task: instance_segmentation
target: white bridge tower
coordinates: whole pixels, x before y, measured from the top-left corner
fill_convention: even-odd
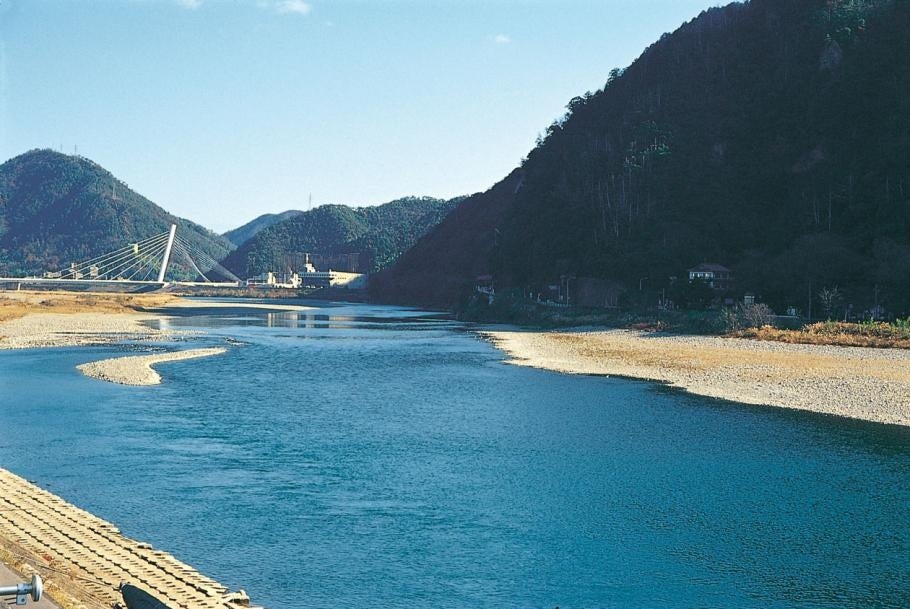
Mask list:
[[[170,230],[165,250],[163,256],[160,270],[157,281],[160,283],[164,283],[164,279],[169,263],[175,238],[176,228],[176,224],[172,224]]]

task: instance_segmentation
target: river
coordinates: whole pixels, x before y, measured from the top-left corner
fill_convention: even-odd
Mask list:
[[[271,609],[314,607],[541,607],[580,608],[781,607],[855,608],[910,607],[910,429],[695,397],[648,383],[609,378],[569,376],[506,365],[501,354],[463,325],[422,312],[389,307],[320,303],[314,311],[184,310],[165,324],[206,333],[167,347],[223,345],[230,349],[222,356],[160,365],[163,385],[126,388],[81,376],[75,365],[147,348],[147,344],[0,352],[0,464],[115,524],[128,536],[150,542]]]

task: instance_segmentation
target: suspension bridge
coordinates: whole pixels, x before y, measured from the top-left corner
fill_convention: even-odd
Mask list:
[[[169,230],[89,259],[72,263],[68,268],[58,271],[49,271],[38,277],[12,278],[0,278],[2,282],[17,282],[46,284],[50,287],[74,288],[88,290],[97,289],[123,291],[152,291],[170,284],[196,286],[221,287],[236,287],[241,282],[239,278],[204,251],[177,234],[177,226],[172,224]],[[185,271],[195,275],[195,280],[167,280],[175,262]]]

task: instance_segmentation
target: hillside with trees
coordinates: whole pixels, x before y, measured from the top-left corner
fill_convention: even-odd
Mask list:
[[[18,156],[0,165],[0,276],[17,276],[65,269],[72,262],[86,260],[167,231],[172,223],[176,223],[182,239],[190,246],[217,260],[223,257],[233,246],[228,240],[193,222],[174,216],[136,192],[99,165],[83,157],[66,155],[50,150],[34,150]],[[193,269],[182,268],[180,260],[174,260],[174,271],[179,277],[196,278]]]
[[[301,213],[262,230],[230,254],[221,264],[242,277],[254,276],[269,271],[301,270],[293,259],[307,253],[325,260],[346,256],[356,256],[356,262],[350,270],[361,272],[371,272],[387,267],[429,230],[443,220],[450,211],[456,207],[460,199],[445,200],[426,197],[409,197],[372,207],[354,208],[342,205],[324,205]]]
[[[465,295],[478,275],[491,274],[499,291],[511,288],[532,291],[565,275],[610,279],[651,298],[674,287],[671,277],[686,280],[686,269],[704,261],[722,264],[735,272],[737,297],[748,290],[780,312],[791,307],[805,309],[820,289],[837,289],[843,300],[860,310],[880,303],[893,312],[910,312],[910,35],[910,3],[899,0],[752,0],[706,11],[671,34],[664,35],[625,70],[613,69],[603,89],[570,100],[566,116],[550,125],[515,174],[489,192],[473,197],[372,284],[377,298],[449,305]],[[446,264],[454,255],[464,260],[456,269]]]
[[[298,210],[290,210],[280,213],[271,213],[263,214],[243,225],[224,233],[223,236],[236,246],[239,246],[250,239],[261,231],[273,225],[298,215],[305,212]]]

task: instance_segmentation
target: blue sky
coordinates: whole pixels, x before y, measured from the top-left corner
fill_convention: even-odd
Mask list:
[[[74,151],[99,162],[139,192],[173,212],[221,232],[263,213],[307,208],[310,192],[314,203],[375,204],[410,194],[448,197],[487,189],[516,165],[572,97],[602,87],[611,68],[627,66],[649,44],[717,2],[708,0],[459,0],[0,0],[0,156],[4,160],[37,146]]]

